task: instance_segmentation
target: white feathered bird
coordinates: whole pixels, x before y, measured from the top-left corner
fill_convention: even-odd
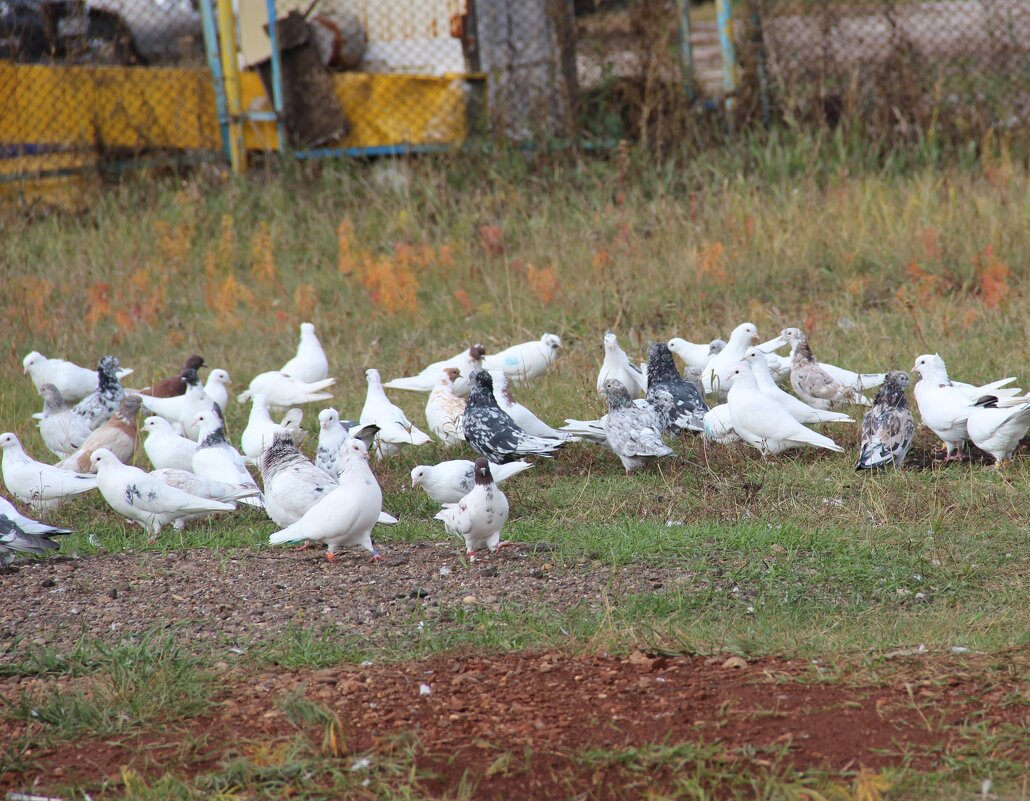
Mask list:
[[[944,360],[937,354],[923,354],[916,359],[913,369],[922,379],[914,386],[914,394],[923,424],[932,430],[947,446],[946,461],[960,459],[963,445],[968,438],[967,422],[979,398],[989,395],[997,397],[1010,397],[1020,391],[1016,389],[1001,389],[1016,379],[1010,377],[977,387],[967,384],[957,384],[950,380]]]
[[[256,487],[256,483],[248,471],[242,456],[229,442],[226,436],[223,423],[213,412],[208,411],[198,414],[192,423],[199,431],[199,445],[192,458],[192,470],[199,476],[226,484]],[[260,498],[251,497],[243,500],[244,503],[257,507],[264,507]]]
[[[475,464],[469,460],[460,459],[441,462],[436,465],[419,465],[411,470],[411,485],[413,489],[420,486],[432,500],[442,504],[457,502],[471,491],[475,484]],[[495,483],[499,484],[513,476],[532,467],[532,464],[524,461],[516,461],[501,465],[490,463],[490,471]]]
[[[763,455],[776,454],[791,448],[810,446],[823,448],[838,452],[844,451],[833,440],[805,427],[775,401],[762,394],[748,363],[739,362],[727,376],[727,402],[733,427],[737,435],[748,444],[758,449]]]
[[[441,371],[448,367],[456,367],[460,374],[455,383],[455,392],[464,397],[469,391],[468,377],[476,370],[481,369],[486,350],[483,345],[476,343],[466,350],[447,359],[432,363],[416,375],[391,380],[385,384],[385,388],[424,392],[430,392],[437,384]]]
[[[493,394],[500,408],[504,411],[525,431],[532,436],[543,437],[553,437],[574,440],[572,436],[548,425],[522,404],[514,400],[510,388],[507,375],[502,371],[490,370],[490,374],[493,380]]]
[[[1000,400],[995,396],[989,396],[978,403],[968,416],[967,429],[970,438],[977,447],[990,454],[998,466],[1010,460],[1030,427],[1030,396]]]
[[[839,422],[855,422],[847,414],[818,409],[810,406],[799,399],[783,391],[776,383],[769,369],[766,354],[757,348],[751,347],[745,353],[741,361],[749,362],[759,388],[762,394],[775,401],[800,423]]]
[[[401,409],[389,401],[384,391],[378,370],[372,368],[366,370],[367,390],[366,399],[359,420],[362,425],[373,424],[379,427],[375,442],[375,449],[378,457],[382,458],[398,453],[402,445],[421,445],[430,442],[430,437],[413,425]]]
[[[23,358],[24,373],[30,375],[38,391],[42,389],[44,384],[53,384],[67,403],[76,402],[86,397],[98,389],[98,376],[96,370],[82,367],[71,362],[60,359],[47,358],[37,351],[32,351]],[[120,379],[132,374],[133,369],[119,368],[117,374]]]
[[[425,409],[426,422],[430,431],[448,447],[464,442],[462,419],[466,404],[465,400],[454,392],[454,383],[459,376],[458,368],[448,367],[442,370],[438,383],[429,395]]]
[[[76,412],[65,402],[55,385],[48,383],[41,388],[40,393],[44,400],[44,408],[39,424],[40,433],[48,449],[60,458],[64,458],[77,450],[90,435],[91,427],[87,419]]]
[[[727,402],[713,407],[704,415],[703,421],[704,435],[706,440],[723,445],[728,445],[741,441],[734,428],[729,406]]]
[[[143,448],[154,469],[174,469],[192,471],[192,458],[198,447],[198,443],[177,433],[172,424],[162,417],[155,415],[145,418],[142,428],[147,435]]]
[[[620,381],[632,398],[642,397],[646,391],[646,375],[641,369],[631,362],[626,354],[619,345],[615,333],[609,330],[605,334],[603,339],[604,353],[604,360],[598,374],[596,387],[599,394],[606,380],[612,379]]]
[[[303,415],[301,409],[291,409],[281,423],[276,423],[270,416],[265,397],[261,394],[254,394],[251,399],[251,409],[247,425],[241,436],[241,448],[244,455],[252,461],[259,461],[266,449],[270,447],[275,434],[282,432],[290,434],[296,444],[300,443],[306,433],[300,427]]]
[[[0,447],[3,451],[1,470],[6,487],[15,498],[37,510],[55,509],[63,501],[69,497],[89,491],[96,487],[96,476],[63,470],[34,460],[25,451],[16,435],[9,432],[0,435]]]
[[[509,504],[506,497],[493,480],[489,461],[481,456],[475,463],[475,487],[455,504],[449,505],[435,515],[435,519],[441,520],[449,532],[463,537],[470,560],[476,560],[476,552],[486,548],[492,553],[507,544],[500,540],[501,530],[509,515]]]
[[[348,437],[341,452],[340,486],[330,492],[294,523],[269,536],[270,545],[298,541],[320,542],[328,545],[327,559],[332,560],[340,547],[346,545],[360,545],[370,552],[375,560],[382,559],[371,542],[371,532],[382,512],[382,492],[368,464],[368,451],[363,441]]]
[[[322,391],[335,383],[335,377],[309,383],[302,382],[279,371],[270,371],[258,375],[251,382],[248,389],[236,398],[241,403],[246,403],[253,395],[260,394],[265,396],[268,406],[273,409],[285,409],[303,404],[331,399],[333,394]]]
[[[757,337],[757,329],[752,323],[747,322],[739,325],[734,329],[724,348],[709,361],[704,366],[701,376],[702,383],[705,394],[713,394],[718,397],[725,398],[728,390],[727,380],[729,376],[734,370],[751,344]]]
[[[329,366],[327,357],[315,332],[315,326],[309,322],[303,322],[300,327],[300,339],[295,356],[278,371],[300,381],[308,384],[324,380],[329,377]]]
[[[166,483],[158,477],[154,477],[135,467],[122,464],[110,450],[100,448],[91,455],[91,462],[97,472],[97,486],[104,498],[113,510],[124,517],[140,524],[154,541],[164,526],[178,519],[194,515],[235,510],[234,505],[189,494]]]
[[[539,340],[522,343],[507,348],[495,354],[485,355],[482,362],[482,369],[503,371],[514,383],[523,383],[544,375],[554,363],[562,344],[560,337],[554,334],[546,333]]]

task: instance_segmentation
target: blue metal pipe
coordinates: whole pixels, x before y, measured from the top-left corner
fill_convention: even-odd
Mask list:
[[[202,27],[205,45],[206,57],[211,74],[218,121],[220,127],[223,149],[226,159],[230,160],[229,116],[224,87],[224,81],[221,68],[219,44],[214,19],[214,12],[211,0],[199,0],[202,20]]]
[[[276,0],[266,0],[266,5],[268,21],[268,31],[271,47],[271,69],[272,99],[276,122],[280,154],[286,152],[287,146],[284,119],[284,101],[281,54],[278,37],[276,5]],[[251,119],[257,119],[253,115],[249,115]]]

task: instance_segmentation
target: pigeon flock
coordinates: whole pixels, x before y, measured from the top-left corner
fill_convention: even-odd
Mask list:
[[[119,516],[142,527],[153,541],[168,524],[180,529],[191,521],[234,511],[240,503],[260,509],[279,527],[268,542],[324,545],[330,561],[342,546],[359,545],[379,560],[372,538],[373,527],[398,522],[383,507],[383,494],[369,463],[437,439],[446,447],[469,447],[477,457],[414,467],[410,482],[442,507],[436,517],[449,533],[462,537],[469,557],[499,548],[510,505],[499,484],[534,466],[527,458],[553,458],[570,443],[582,442],[611,449],[629,474],[675,454],[673,443],[696,436],[713,445],[747,444],[767,457],[801,447],[843,452],[836,440],[810,426],[853,423],[852,407],[869,407],[862,418],[857,471],[903,467],[917,428],[905,394],[911,380],[906,372],[858,373],[816,360],[804,330],[789,328],[762,344],[753,323],[739,324],[727,338],[695,344],[679,337],[650,344],[647,363],[633,364],[610,330],[603,337],[603,359],[595,385],[607,408],[600,419],[566,419],[562,428],[553,428],[514,398],[511,388],[543,377],[555,363],[562,340],[552,333],[489,355],[479,342],[413,375],[383,382],[377,369],[366,370],[367,395],[357,420],[342,419],[336,408],[321,409],[313,462],[299,449],[305,438],[300,405],[331,400],[330,363],[311,323],[304,322],[296,354],[280,369],[258,374],[236,401],[251,404],[248,421],[235,446],[225,427],[229,372],[215,368],[202,383],[203,356],[190,354],[177,374],[137,391],[121,383],[130,374],[112,354],[100,358],[95,371],[33,351],[22,362],[42,398],[43,410],[35,415],[45,447],[58,459],[55,465],[31,458],[15,433],[0,433],[3,482],[10,497],[43,516],[74,496],[96,490]],[[951,380],[940,354],[919,355],[911,369],[920,378],[912,390],[922,423],[942,440],[948,462],[960,459],[967,440],[989,454],[999,467],[1011,459],[1030,426],[1030,399],[1007,378],[978,386]],[[56,538],[71,532],[32,519],[0,496],[0,568],[20,554],[42,555],[59,548]],[[387,396],[387,389],[427,393],[425,434]],[[140,430],[151,473],[131,464],[137,455]],[[874,400],[864,393],[879,388]]]

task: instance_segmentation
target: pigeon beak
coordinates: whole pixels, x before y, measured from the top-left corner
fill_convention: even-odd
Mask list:
[[[27,375],[29,373],[29,369],[26,365],[23,370],[23,375]]]

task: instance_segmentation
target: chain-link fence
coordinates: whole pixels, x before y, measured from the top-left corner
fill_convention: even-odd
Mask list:
[[[787,118],[797,124],[835,125],[848,118],[875,132],[904,135],[933,127],[968,133],[1030,124],[1030,3],[1025,0],[740,0],[695,4],[682,0],[278,0],[269,7],[268,0],[0,0],[0,188],[24,177],[47,177],[143,162],[210,159],[286,148],[304,156],[368,154],[458,146],[488,136],[536,143],[558,140],[608,146],[623,140],[669,144],[690,138],[704,126],[732,127]],[[269,12],[280,21],[269,30]]]
[[[1024,0],[842,0],[748,0],[742,33],[744,90],[749,100],[802,123],[836,124],[844,118],[854,120],[877,134],[909,136],[934,129],[939,132],[976,135],[990,129],[1025,128],[1030,122],[1030,4]]]

